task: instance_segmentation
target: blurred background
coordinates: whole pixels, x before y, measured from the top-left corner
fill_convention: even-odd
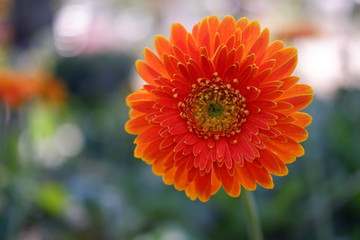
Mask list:
[[[315,89],[315,101],[305,110],[313,116],[313,123],[308,128],[310,135],[304,145],[307,153],[289,166],[290,174],[283,178],[274,177],[275,186],[273,190],[258,189],[254,192],[266,239],[282,240],[293,239],[326,239],[353,240],[360,239],[360,50],[360,0],[354,0],[100,0],[0,0],[0,88],[4,93],[0,103],[0,239],[7,240],[83,239],[88,240],[106,239],[167,240],[247,239],[246,227],[247,221],[243,197],[229,198],[222,190],[207,203],[191,202],[183,193],[163,184],[161,178],[152,174],[150,166],[133,157],[133,137],[124,132],[124,124],[128,118],[128,109],[125,104],[125,96],[143,84],[134,71],[134,60],[141,58],[144,46],[153,47],[153,40],[156,34],[168,35],[171,22],[181,22],[190,30],[192,25],[208,15],[215,14],[221,17],[230,14],[238,18],[246,16],[253,20],[259,20],[262,27],[269,27],[273,39],[282,39],[289,45],[297,47],[299,52],[299,63],[295,74]],[[6,94],[18,88],[18,96]]]

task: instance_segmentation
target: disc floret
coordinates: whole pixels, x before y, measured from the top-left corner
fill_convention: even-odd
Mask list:
[[[197,84],[193,84],[191,93],[179,105],[182,117],[187,120],[189,131],[197,134],[198,136],[206,138],[213,137],[217,139],[221,136],[230,136],[240,132],[240,125],[246,121],[246,115],[250,112],[246,108],[246,99],[241,95],[239,90],[235,89],[230,83],[225,83],[215,72],[212,79],[198,78]]]

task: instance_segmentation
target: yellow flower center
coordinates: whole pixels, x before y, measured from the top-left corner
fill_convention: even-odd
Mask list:
[[[240,132],[240,127],[242,123],[246,121],[246,116],[249,112],[245,110],[246,104],[246,99],[240,94],[239,90],[235,90],[230,83],[225,84],[221,78],[217,77],[215,72],[213,79],[198,79],[198,84],[193,84],[192,91],[184,101],[179,103],[181,114],[180,114],[187,122],[190,132],[193,132],[202,137],[206,138],[213,137],[217,139],[221,136],[230,136]]]

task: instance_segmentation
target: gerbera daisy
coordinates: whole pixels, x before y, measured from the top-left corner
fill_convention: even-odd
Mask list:
[[[308,133],[304,128],[310,124],[311,116],[301,112],[313,99],[312,89],[309,85],[297,84],[299,78],[292,75],[297,63],[297,50],[293,47],[285,47],[282,41],[269,42],[269,29],[261,30],[259,23],[243,17],[236,21],[231,15],[220,20],[215,16],[210,16],[197,23],[189,33],[179,22],[172,25],[170,39],[160,36],[155,37],[155,53],[146,47],[144,51],[144,60],[137,60],[136,65],[137,72],[147,84],[141,89],[128,96],[127,103],[130,108],[130,118],[125,127],[127,132],[138,135],[135,141],[136,146],[134,155],[152,166],[153,173],[163,176],[163,181],[179,190],[185,190],[186,195],[193,200],[197,198],[205,202],[222,187],[232,197],[240,196],[241,186],[249,190],[255,190],[258,184],[265,188],[273,188],[272,175],[282,176],[288,173],[286,165],[304,154],[304,149],[299,143],[307,139]]]

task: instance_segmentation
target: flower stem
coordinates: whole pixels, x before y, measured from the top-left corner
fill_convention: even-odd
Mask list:
[[[263,240],[263,235],[261,227],[260,219],[259,218],[255,201],[253,194],[251,191],[245,190],[245,200],[248,218],[248,227],[249,239],[254,240]]]

